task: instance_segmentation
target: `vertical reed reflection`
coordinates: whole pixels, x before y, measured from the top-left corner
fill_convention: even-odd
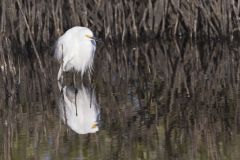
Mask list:
[[[1,65],[0,92],[0,129],[0,159],[14,159],[18,158],[27,159],[47,158],[54,159],[122,159],[221,159],[225,156],[229,159],[236,159],[240,156],[238,151],[240,147],[238,138],[240,125],[239,92],[239,47],[234,44],[212,42],[208,43],[203,42],[195,43],[183,40],[172,42],[161,42],[155,41],[146,43],[122,45],[117,47],[107,44],[99,48],[95,62],[95,70],[93,76],[93,83],[95,87],[96,99],[101,107],[101,120],[102,124],[98,132],[94,134],[79,135],[65,127],[59,118],[57,101],[59,93],[56,82],[56,78],[58,66],[46,56],[41,57],[49,70],[47,84],[42,79],[37,64],[33,58],[15,57],[9,52],[1,52]],[[13,67],[16,73],[11,70]]]

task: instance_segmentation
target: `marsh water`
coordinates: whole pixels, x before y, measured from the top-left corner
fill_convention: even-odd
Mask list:
[[[80,75],[75,77],[76,82],[73,86],[72,73],[66,73],[61,88],[57,82],[57,73],[60,65],[51,57],[50,49],[43,49],[41,57],[46,74],[45,79],[40,70],[36,59],[27,52],[20,55],[11,54],[7,52],[1,58],[5,60],[6,64],[1,64],[0,93],[0,159],[46,159],[113,160],[122,159],[127,160],[194,159],[212,159],[239,159],[240,155],[240,82],[240,52],[239,45],[230,43],[209,41],[205,42],[194,42],[186,40],[168,41],[151,40],[153,41],[130,44],[117,45],[113,43],[102,43],[98,44],[91,81],[91,83],[85,74],[83,83],[80,79]],[[91,117],[96,117],[97,128],[90,133],[86,119]],[[67,108],[70,102],[74,105]]]

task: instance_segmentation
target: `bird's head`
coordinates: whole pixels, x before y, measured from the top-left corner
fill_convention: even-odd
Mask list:
[[[82,27],[80,33],[80,37],[84,40],[94,40],[94,35],[92,31],[88,28],[84,27]]]
[[[96,38],[93,33],[89,28],[85,28],[82,33],[84,34],[82,35],[85,40],[89,40],[92,41],[90,40],[98,41],[100,40]]]

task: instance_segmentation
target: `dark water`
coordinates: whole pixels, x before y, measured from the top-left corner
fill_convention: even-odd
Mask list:
[[[66,74],[62,94],[59,90],[57,82],[57,73],[59,65],[49,56],[49,51],[43,52],[42,60],[46,70],[47,77],[46,81],[39,70],[38,63],[27,55],[5,57],[6,65],[1,62],[0,105],[0,159],[49,159],[110,160],[117,159],[148,160],[171,159],[204,159],[240,159],[240,109],[239,90],[240,67],[239,63],[240,51],[237,45],[225,43],[208,42],[204,43],[194,43],[187,41],[171,42],[151,41],[152,42],[118,46],[111,44],[98,44],[92,79],[92,84],[85,77],[83,86],[77,75],[77,88],[71,87],[72,77],[71,73]],[[93,120],[86,121],[91,118],[96,120],[97,126],[93,126]],[[92,132],[91,128],[96,128]]]

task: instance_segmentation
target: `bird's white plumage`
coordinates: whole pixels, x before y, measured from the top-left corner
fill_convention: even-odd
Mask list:
[[[62,62],[62,65],[59,71],[61,76],[61,72],[64,71],[74,70],[82,73],[82,77],[84,73],[88,68],[91,72],[93,61],[93,60],[96,48],[96,43],[94,39],[93,38],[93,34],[91,30],[85,27],[76,26],[66,31],[57,41],[55,45],[55,49],[54,54],[55,58]]]
[[[72,87],[68,87],[64,86],[62,91],[63,95],[60,100],[59,106],[60,110],[60,116],[61,118],[71,129],[79,134],[94,133],[98,131],[99,127],[97,126],[99,119],[99,114],[100,114],[98,106],[95,98],[95,94],[91,95],[88,89],[83,86],[81,87],[83,88],[78,88],[76,93],[76,89]]]

